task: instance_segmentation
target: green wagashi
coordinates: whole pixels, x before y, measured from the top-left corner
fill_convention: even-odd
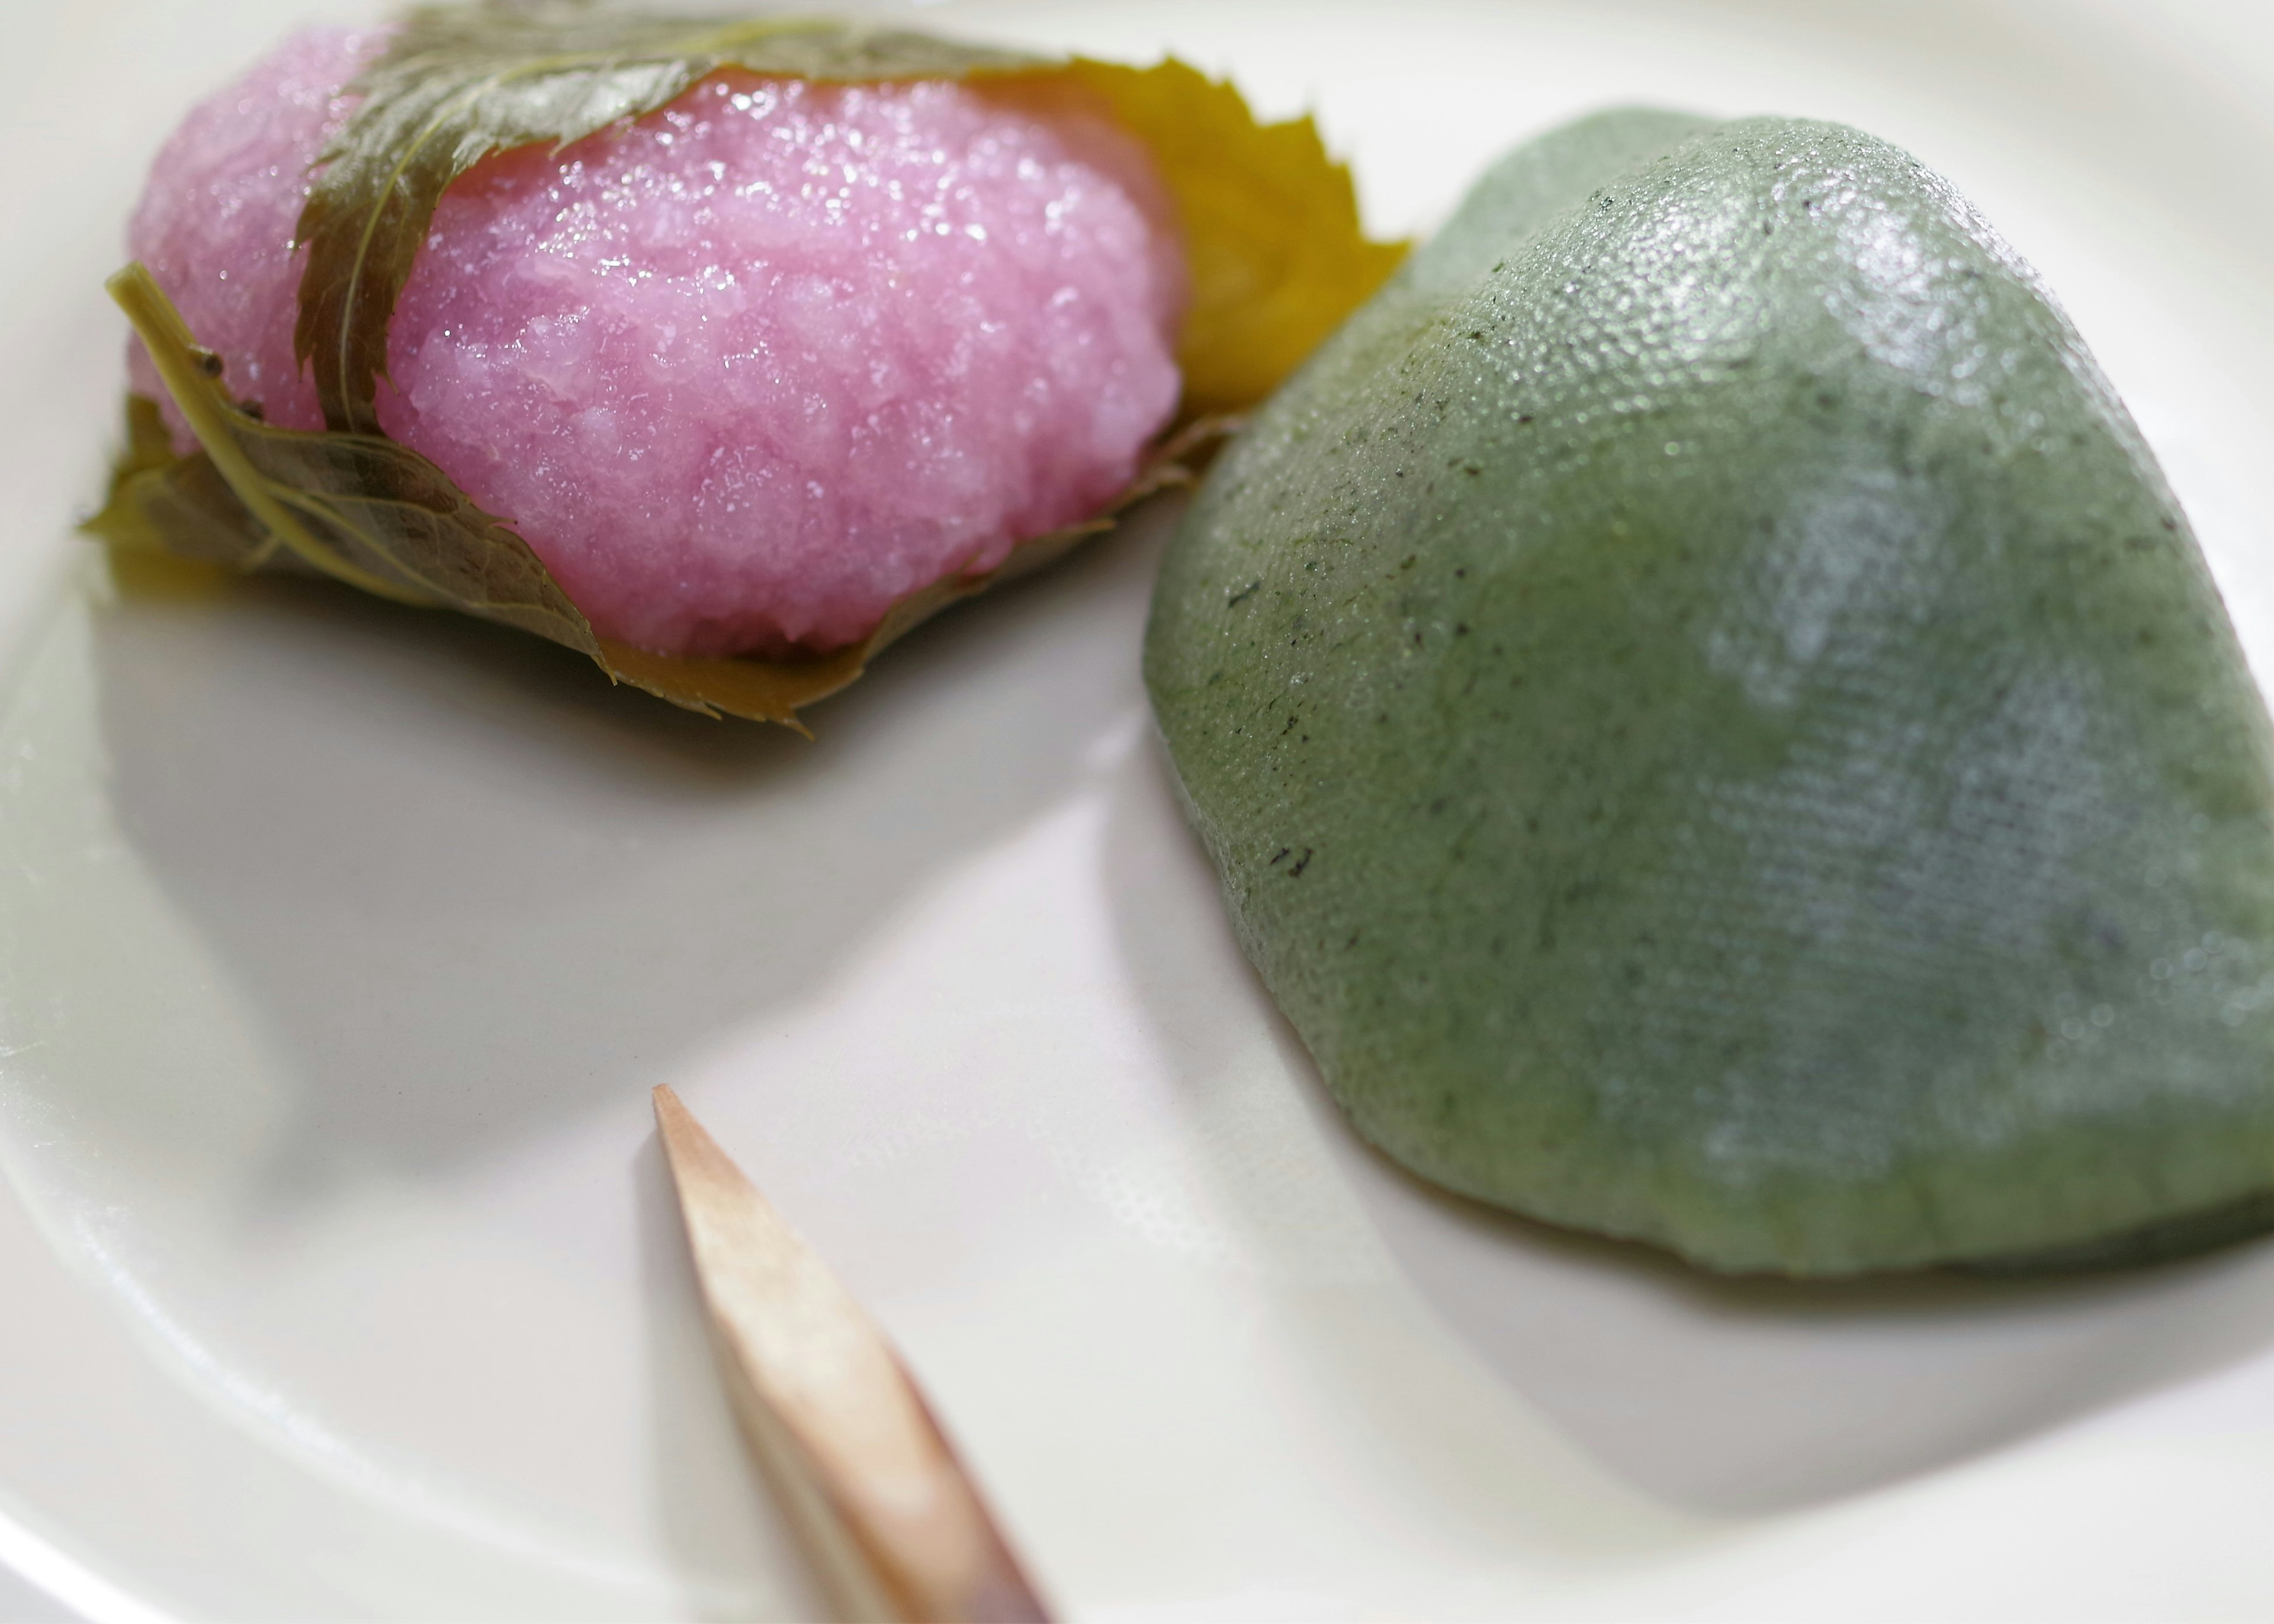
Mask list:
[[[1164,562],[1145,657],[1156,710],[1246,949],[1361,1132],[1427,1179],[1556,1222],[1660,1243],[1712,1267],[1826,1274],[1941,1263],[2058,1265],[2156,1256],[2274,1224],[2274,734],[2194,538],[2137,431],[2043,285],[1949,184],[1885,141],[1826,124],[1623,111],[1577,123],[1504,159],[1449,225],[1270,402],[1214,471]]]

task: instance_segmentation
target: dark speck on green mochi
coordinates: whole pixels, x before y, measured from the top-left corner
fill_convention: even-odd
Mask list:
[[[2088,1266],[2198,1247],[2274,1223],[2274,734],[2189,530],[2135,428],[2037,277],[1946,183],[1882,140],[1826,124],[1621,111],[1567,126],[1502,160],[1449,226],[1285,387],[1216,466],[1163,564],[1145,654],[1155,709],[1246,950],[1361,1132],[1427,1179],[1554,1222],[1658,1243],[1715,1269],[1828,1274],[1931,1265]]]

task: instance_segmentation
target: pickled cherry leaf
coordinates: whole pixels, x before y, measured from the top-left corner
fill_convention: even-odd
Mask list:
[[[1330,158],[1311,117],[1261,125],[1237,89],[1171,58],[1147,69],[1077,58],[1064,71],[1109,102],[1119,121],[1146,144],[1178,208],[1193,294],[1178,349],[1187,413],[1237,412],[1259,403],[1390,275],[1409,246],[1366,237],[1349,170]]]
[[[1162,445],[1137,479],[1096,519],[1023,542],[993,571],[951,575],[898,601],[863,642],[813,659],[705,658],[662,655],[599,636],[520,536],[471,500],[429,460],[384,436],[277,429],[232,401],[212,353],[198,346],[180,315],[142,266],[133,264],[110,280],[109,289],[133,324],[201,447],[187,456],[175,454],[155,402],[129,395],[127,446],[117,465],[108,501],[84,528],[118,549],[165,552],[244,571],[268,568],[327,575],[405,605],[445,608],[531,632],[591,657],[609,675],[689,710],[797,726],[797,710],[850,684],[878,651],[950,604],[1048,563],[1082,540],[1111,528],[1114,515],[1161,489],[1189,480],[1188,464],[1225,432],[1223,420],[1200,420]]]
[[[383,55],[349,86],[362,101],[327,147],[296,235],[310,250],[299,296],[295,353],[314,375],[327,423],[333,429],[376,433],[375,380],[385,372],[388,325],[447,186],[487,155],[534,143],[561,147],[666,105],[708,74],[730,67],[772,76],[862,82],[949,78],[1039,66],[1040,59],[848,19],[772,17],[736,21],[624,12],[558,4],[418,8],[409,12]]]
[[[328,426],[376,433],[375,380],[385,372],[388,325],[444,190],[486,156],[535,142],[561,147],[663,106],[720,69],[848,83],[944,78],[994,81],[1001,89],[1073,87],[1101,98],[1148,149],[1177,207],[1192,276],[1193,301],[1179,348],[1189,417],[1255,405],[1396,268],[1407,245],[1367,239],[1348,169],[1329,157],[1310,117],[1261,125],[1238,90],[1171,57],[1146,69],[1082,58],[1062,62],[846,19],[770,18],[734,21],[621,13],[575,4],[415,9],[381,56],[349,88],[362,100],[326,149],[297,234],[309,247],[294,341],[299,359],[312,369]]]
[[[665,16],[543,1],[411,10],[380,56],[349,87],[359,102],[323,153],[297,233],[309,251],[296,313],[295,351],[313,374],[328,430],[311,433],[273,428],[236,403],[165,296],[138,266],[112,280],[201,449],[177,456],[154,402],[129,396],[130,440],[90,531],[122,547],[157,548],[232,567],[321,573],[400,602],[455,610],[528,630],[590,655],[612,675],[692,710],[795,724],[796,710],[850,683],[880,650],[941,608],[1058,557],[1152,491],[1186,480],[1232,415],[1257,402],[1394,269],[1406,246],[1366,239],[1348,171],[1329,156],[1310,118],[1261,125],[1235,89],[1171,58],[1145,70],[1082,59],[1060,62],[856,19],[776,17],[739,20]],[[1175,205],[1191,271],[1192,299],[1178,353],[1186,387],[1177,423],[1126,490],[1090,521],[1020,543],[995,570],[952,575],[907,595],[861,643],[805,659],[666,656],[599,638],[505,515],[487,514],[432,462],[383,434],[374,408],[390,320],[445,189],[487,155],[538,142],[558,147],[667,104],[704,77],[727,68],[842,83],[957,78],[1006,97],[1099,101],[1148,148]]]
[[[320,573],[407,605],[445,607],[529,631],[599,658],[600,647],[588,623],[521,538],[471,501],[434,464],[408,447],[379,435],[292,431],[269,425],[230,398],[215,357],[199,347],[180,315],[145,268],[133,264],[111,279],[109,289],[127,314],[201,449],[189,456],[173,456],[154,403],[136,401],[130,409],[131,445],[114,480],[110,501],[88,528],[117,545],[161,545],[178,554],[247,569],[275,566]]]

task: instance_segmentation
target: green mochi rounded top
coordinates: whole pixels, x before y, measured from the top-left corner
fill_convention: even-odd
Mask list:
[[[1833,1274],[1948,1262],[2048,1265],[2153,1256],[2274,1222],[2274,735],[2193,537],[2134,425],[2036,276],[1946,183],[1885,141],[1826,124],[1628,111],[1583,120],[1505,158],[1448,227],[1283,390],[1224,456],[1183,523],[1161,574],[1145,657],[1156,711],[1246,950],[1362,1133],[1425,1178],[1556,1222],[1656,1242],[1719,1269]]]

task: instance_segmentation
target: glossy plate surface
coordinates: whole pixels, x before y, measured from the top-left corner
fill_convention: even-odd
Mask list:
[[[122,325],[99,295],[143,162],[177,112],[310,5],[46,7],[17,27],[0,264],[0,1560],[94,1618],[760,1618],[809,1615],[814,1593],[730,1431],[646,1112],[650,1085],[670,1082],[900,1341],[1043,1586],[1081,1618],[2179,1618],[2274,1611],[2263,1514],[2274,1470],[2274,1245],[2130,1276],[2020,1284],[1921,1280],[1834,1289],[1713,1282],[1637,1251],[1556,1236],[1434,1197],[1353,1144],[1239,959],[1169,791],[1136,681],[1137,636],[1169,505],[1045,577],[936,621],[814,717],[819,741],[677,715],[531,642],[315,588],[260,583],[194,599],[117,587],[67,530],[94,494],[115,416]],[[1494,152],[1583,109],[1630,100],[1839,117],[1889,135],[1951,176],[2049,276],[2140,417],[2195,519],[2262,680],[2274,664],[2274,27],[2240,4],[1818,5],[1807,0],[1056,4],[968,0],[926,14],[972,33],[1234,70],[1269,111],[1315,106],[1386,229],[1426,229]]]

